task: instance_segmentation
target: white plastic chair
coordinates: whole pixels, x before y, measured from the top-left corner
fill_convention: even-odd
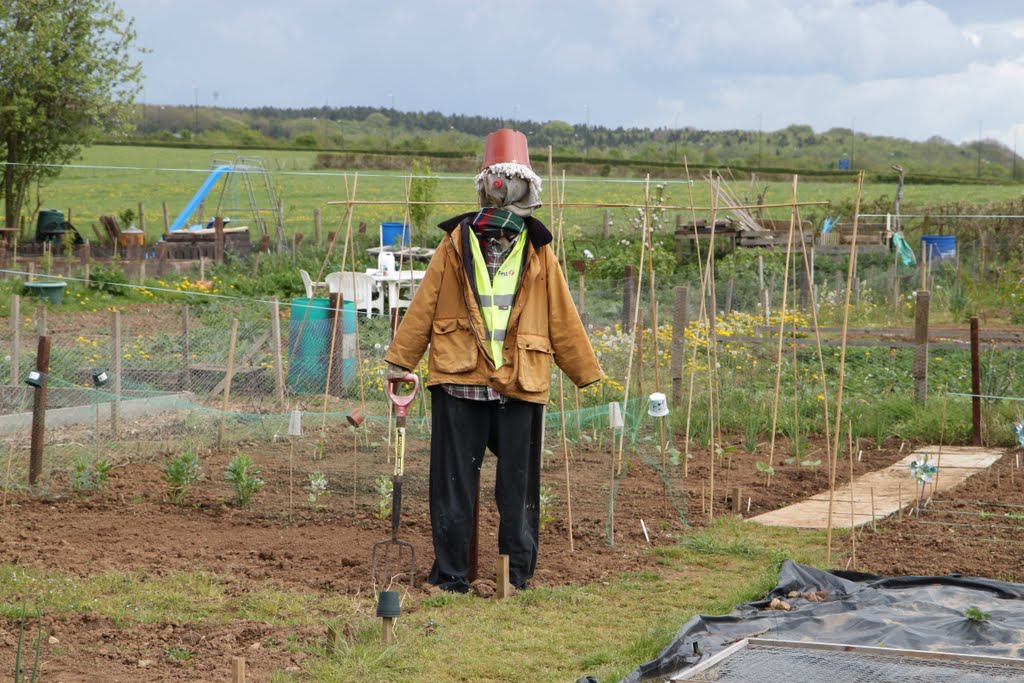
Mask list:
[[[307,298],[311,299],[314,298],[315,291],[315,287],[328,287],[328,282],[316,282],[312,280],[308,272],[302,269],[298,269],[303,282]]]
[[[383,294],[377,291],[376,283],[372,277],[363,273],[335,272],[326,275],[326,282],[329,292],[333,294],[341,292],[343,300],[350,300],[355,301],[356,309],[366,311],[368,317],[372,317],[374,310],[382,315],[384,311]]]

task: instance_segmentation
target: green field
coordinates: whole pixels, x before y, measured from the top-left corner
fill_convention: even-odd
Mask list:
[[[161,202],[166,202],[172,220],[200,186],[214,159],[234,159],[237,153],[227,150],[118,146],[99,146],[86,149],[78,163],[88,168],[68,168],[38,191],[42,208],[73,209],[73,222],[89,236],[89,223],[97,223],[101,214],[117,214],[142,202],[146,208],[146,229],[151,241],[163,232]],[[346,173],[312,171],[315,152],[268,151],[261,155],[271,173],[275,187],[284,203],[286,234],[301,232],[312,235],[314,208],[322,209],[324,232],[339,224],[344,214],[343,207],[328,203],[345,200]],[[1022,193],[1017,185],[914,185],[912,171],[908,176],[901,208],[908,214],[939,206],[980,207],[1017,201]],[[349,186],[356,186],[356,200],[401,202],[390,206],[359,205],[352,220],[372,226],[386,220],[401,220],[404,214],[405,181],[401,173],[370,170],[347,174]],[[645,198],[643,181],[605,178],[568,178],[565,184],[564,203],[642,204]],[[816,222],[833,211],[849,219],[856,194],[856,177],[851,175],[848,182],[800,182],[797,194],[801,202],[830,201],[829,207],[805,207],[800,213]],[[792,200],[792,182],[761,182],[735,181],[729,185],[733,195],[753,199],[763,191],[766,203],[784,203]],[[472,203],[475,199],[471,178],[441,173],[435,200]],[[896,193],[894,185],[870,183],[863,188],[862,213],[883,213]],[[690,193],[684,177],[650,179],[653,185],[665,183],[665,204],[676,206],[690,206]],[[565,223],[586,229],[602,225],[603,208],[565,208]],[[625,233],[636,209],[612,209],[613,230]],[[693,184],[693,204],[706,207],[710,201],[707,183],[699,180]],[[433,220],[468,209],[457,206],[435,208]],[[207,213],[213,212],[220,186],[216,187],[206,202]],[[537,160],[535,169],[547,179],[546,163]],[[551,201],[555,194],[546,182],[544,200]],[[788,217],[788,209],[777,209],[770,213],[778,217]],[[538,215],[550,221],[550,208],[544,207]],[[434,240],[432,236],[421,236],[424,244]],[[248,206],[243,197],[238,205]]]

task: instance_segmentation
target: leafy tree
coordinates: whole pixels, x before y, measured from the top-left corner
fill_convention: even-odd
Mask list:
[[[142,65],[137,59],[136,34],[133,24],[112,0],[5,0],[0,3],[0,155],[6,162],[0,182],[3,191],[6,225],[15,226],[30,184],[56,176],[60,169],[52,165],[65,164],[76,158],[82,148],[101,134],[116,135],[127,130],[134,110],[134,100],[141,88]]]

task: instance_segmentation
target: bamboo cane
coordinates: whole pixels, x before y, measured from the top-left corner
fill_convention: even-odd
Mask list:
[[[564,372],[559,371],[559,395],[564,468],[565,470],[568,529],[567,529],[570,553],[574,552],[570,469],[569,464],[570,459],[566,431],[564,387]],[[563,213],[560,204],[558,213],[557,244],[561,245],[563,262],[564,263],[563,220]],[[559,202],[564,201],[565,178],[563,173],[561,189],[557,194]],[[567,275],[563,264],[563,277]],[[552,193],[555,194],[553,186]]]
[[[848,452],[850,487],[850,496],[851,542],[851,548],[852,568],[856,570],[856,557],[857,529],[855,517],[854,498],[854,465],[853,450],[852,427],[852,420],[848,420]]]
[[[623,410],[624,414],[628,412],[628,404],[634,354],[636,347],[636,333],[637,327],[635,324],[631,333],[630,353],[628,357],[626,382],[624,388],[624,395]],[[634,321],[638,320],[646,250],[641,249],[639,265],[637,272],[637,288],[633,319]],[[618,473],[622,471],[625,428],[620,432],[618,456]],[[645,212],[642,226],[643,237],[646,238],[648,227],[648,218]],[[644,187],[645,197],[649,197],[649,174],[647,174]]]
[[[694,205],[693,185],[689,172],[687,159],[684,155],[684,167],[686,171],[691,210],[691,217],[694,233],[694,243],[696,250],[700,288],[701,294],[700,299],[701,303],[698,312],[698,327],[705,318],[707,297],[705,291],[707,270],[701,257],[697,228],[696,211]],[[688,476],[689,448],[695,375],[696,359],[699,345],[695,343],[691,351],[691,361],[688,365],[689,377],[689,383],[687,405],[687,414],[684,441],[684,477]],[[705,510],[702,504],[702,515]]]
[[[795,207],[791,213],[791,217],[787,241],[787,246],[783,279],[783,291],[780,312],[778,350],[777,357],[777,368],[775,388],[773,403],[773,410],[768,467],[766,474],[766,487],[770,487],[772,470],[777,434],[778,407],[781,382],[782,360],[782,354],[789,279],[789,273],[795,225]],[[792,182],[794,196],[796,196],[798,177],[794,174]]]
[[[819,365],[819,373],[822,389],[822,400],[824,419],[826,456],[828,463],[829,481],[833,481],[832,477],[833,465],[830,426],[830,418],[828,406],[828,393],[821,341],[820,327],[818,321],[817,306],[812,304],[811,308]],[[797,224],[802,245],[806,243],[798,209],[797,212]],[[805,248],[803,254],[804,266],[807,272],[810,272],[810,266]]]
[[[830,480],[830,487],[828,513],[826,547],[826,562],[831,564],[832,517],[835,494],[835,467],[839,445],[839,441],[841,429],[842,402],[845,374],[845,364],[848,335],[848,323],[853,274],[854,260],[856,253],[860,205],[862,194],[865,171],[861,170],[858,175],[858,182],[853,221],[853,231],[851,241],[851,250],[845,296],[840,355],[839,378],[837,393],[836,418],[834,422],[836,426],[833,448],[833,465]]]
[[[334,322],[331,327],[331,336],[329,348],[328,363],[323,396],[320,435],[320,443],[323,444],[326,436],[326,418],[330,386],[332,377],[337,335],[339,313],[340,311],[343,327],[344,321],[344,309],[343,298],[340,291],[335,301],[334,316]],[[348,213],[346,233],[342,256],[342,264],[344,264],[348,251],[351,234],[352,211]],[[326,256],[318,279],[322,279],[324,270],[327,264]],[[353,186],[353,199],[358,176],[356,176]],[[346,192],[348,190],[346,177]]]

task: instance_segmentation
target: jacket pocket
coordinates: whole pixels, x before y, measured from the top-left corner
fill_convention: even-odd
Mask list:
[[[517,363],[518,383],[523,390],[529,392],[542,392],[548,390],[550,383],[552,356],[550,341],[544,336],[521,334],[517,338],[518,356]]]
[[[467,320],[454,318],[434,320],[432,324],[431,349],[431,359],[439,372],[452,374],[466,372],[472,370],[477,366],[478,350],[473,333]]]

